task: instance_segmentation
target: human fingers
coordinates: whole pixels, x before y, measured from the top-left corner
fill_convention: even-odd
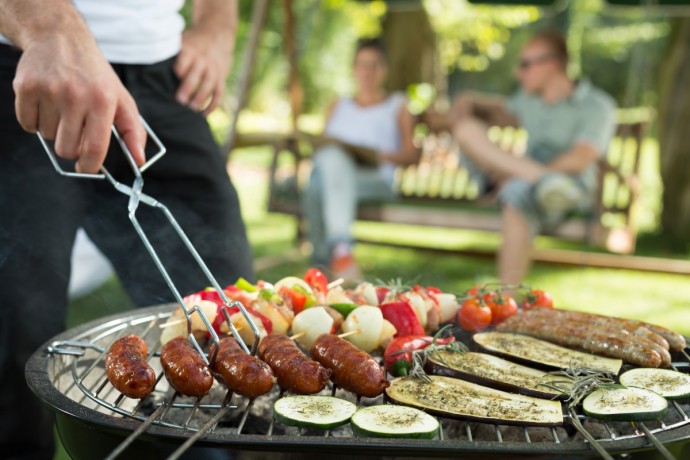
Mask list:
[[[146,132],[140,118],[137,106],[131,96],[127,93],[120,101],[116,110],[114,118],[114,123],[120,134],[120,135],[127,146],[136,164],[140,166],[146,162],[144,148],[146,144]]]
[[[39,107],[36,84],[21,75],[17,75],[13,82],[13,89],[15,93],[15,110],[18,122],[23,129],[31,133],[37,132],[38,128],[38,123]]]
[[[186,105],[190,102],[192,96],[196,91],[200,84],[206,67],[197,61],[189,70],[182,80],[177,92],[176,97],[179,102]]]
[[[55,151],[57,155],[63,158],[74,160],[78,159],[80,155],[80,149],[85,119],[85,114],[75,107],[71,107],[62,113],[59,119],[55,139]]]

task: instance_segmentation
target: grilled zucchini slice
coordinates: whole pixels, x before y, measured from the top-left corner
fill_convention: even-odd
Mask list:
[[[636,368],[625,372],[620,377],[620,383],[625,386],[630,387],[638,387],[653,391],[666,398],[671,399],[680,399],[690,397],[690,375],[680,372],[666,369],[646,368]]]
[[[586,415],[609,421],[635,421],[658,420],[664,417],[668,408],[668,402],[664,397],[652,391],[641,388],[627,387],[619,387],[598,389],[587,396],[583,401],[583,409]]]
[[[420,410],[409,407],[387,404],[372,406],[357,410],[351,419],[351,427],[355,435],[359,437],[413,438],[432,439],[437,435],[439,424],[436,418]]]
[[[285,425],[303,428],[310,428],[327,430],[347,423],[356,410],[356,405],[348,401],[336,397],[316,395],[296,395],[279,398],[274,404],[274,418]]]

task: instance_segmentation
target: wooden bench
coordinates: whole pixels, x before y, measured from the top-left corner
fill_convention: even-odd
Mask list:
[[[398,169],[396,183],[399,199],[389,202],[363,202],[358,209],[358,220],[368,221],[490,231],[500,231],[500,215],[498,206],[477,195],[476,185],[472,183],[466,170],[459,164],[457,151],[448,133],[429,134],[420,139],[422,151],[419,163]],[[605,158],[600,161],[598,186],[595,202],[591,213],[571,216],[547,235],[601,247],[617,253],[630,253],[634,251],[636,235],[632,217],[637,197],[641,146],[645,128],[644,123],[627,123],[618,125],[615,138]],[[240,135],[236,147],[272,144],[273,154],[270,171],[268,211],[292,215],[298,218],[298,239],[303,237],[299,200],[300,191],[308,177],[310,169],[309,155],[304,154],[312,148],[290,136]],[[527,140],[523,131],[510,128],[492,128],[490,135],[495,142],[519,155]],[[291,159],[289,166],[280,157],[286,152]]]

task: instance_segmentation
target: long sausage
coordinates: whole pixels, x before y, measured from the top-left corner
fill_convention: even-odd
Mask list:
[[[186,337],[177,337],[166,343],[161,350],[160,360],[166,377],[174,389],[179,393],[183,395],[199,398],[207,394],[212,386],[213,382],[213,377],[208,366],[203,358]]]
[[[660,358],[660,366],[665,368],[671,365],[672,359],[669,351],[657,342],[647,339],[648,335],[639,331],[647,329],[641,327],[632,331],[619,327],[618,322],[599,322],[593,323],[574,321],[570,321],[570,316],[557,314],[555,316],[547,313],[536,312],[530,310],[510,318],[512,321],[524,321],[531,322],[542,325],[541,327],[549,327],[552,323],[566,324],[583,329],[591,334],[596,334],[601,337],[613,337],[630,342],[636,345],[648,348],[657,352]],[[653,334],[652,332],[647,330],[648,334]]]
[[[563,321],[559,322],[547,321],[535,321],[535,318],[529,318],[514,316],[498,325],[496,329],[503,332],[521,333],[559,344],[583,349],[595,353],[615,358],[619,358],[630,363],[645,367],[659,367],[661,363],[661,357],[655,350],[638,344],[626,338],[613,334],[599,333],[579,323]]]
[[[117,340],[110,346],[105,359],[105,369],[107,378],[116,389],[126,396],[132,398],[144,398],[152,392],[155,384],[155,372],[147,362],[147,344],[142,338],[135,335],[128,335]]]
[[[270,368],[267,364],[256,357],[246,353],[233,337],[226,337],[221,340],[212,370],[218,380],[235,393],[250,398],[258,397],[270,391],[276,381]],[[209,355],[213,356],[216,345],[212,344]]]
[[[297,394],[313,394],[322,391],[329,380],[331,375],[331,370],[325,368],[320,364],[306,356],[289,337],[277,334],[270,334],[261,341],[258,351],[259,357],[271,367],[281,388]]]
[[[367,353],[361,350],[346,340],[331,334],[321,334],[314,343],[311,351],[312,357],[324,366],[332,371],[331,379],[339,386],[344,389],[365,397],[375,397],[381,394],[391,383],[385,378],[385,372],[378,363]]]
[[[570,320],[577,321],[599,326],[614,327],[619,327],[637,335],[642,336],[657,343],[667,349],[675,351],[679,351],[685,348],[686,344],[685,338],[680,334],[664,327],[637,320],[627,319],[567,310],[553,309],[533,309],[520,314],[533,315],[551,315],[568,318]]]

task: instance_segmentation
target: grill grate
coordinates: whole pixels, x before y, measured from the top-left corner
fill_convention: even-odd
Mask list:
[[[173,305],[135,312],[126,317],[91,327],[66,341],[54,342],[48,350],[54,352],[48,358],[49,367],[53,368],[53,383],[59,392],[81,405],[116,419],[132,419],[142,423],[155,411],[154,425],[169,428],[182,440],[194,441],[197,436],[207,441],[217,439],[241,444],[245,438],[258,436],[274,441],[281,438],[290,442],[311,441],[315,437],[330,438],[331,442],[341,442],[353,436],[348,426],[323,432],[286,427],[272,418],[272,403],[284,394],[275,388],[272,392],[253,401],[228,393],[216,382],[210,394],[200,399],[177,397],[164,378],[159,359],[160,326],[170,316]],[[564,414],[564,427],[523,427],[439,419],[441,428],[437,439],[433,440],[434,449],[445,444],[456,448],[458,442],[507,445],[521,444],[526,451],[536,446],[567,446],[588,454],[593,454],[587,442],[573,429],[569,414]],[[105,376],[103,361],[108,345],[125,334],[136,334],[143,337],[150,347],[149,363],[157,373],[158,378],[154,392],[143,400],[133,400],[125,397],[112,387]],[[667,416],[659,422],[649,422],[645,425],[617,422],[606,423],[594,420],[580,413],[575,414],[585,427],[608,451],[621,451],[621,441],[638,440],[640,448],[651,448],[644,431],[655,434],[672,432],[683,427],[690,430],[690,403],[686,401],[671,401]],[[356,402],[358,406],[384,403],[383,397],[361,400],[353,395],[330,386],[325,392]],[[683,372],[690,372],[690,358],[684,350],[675,357],[673,368]],[[83,343],[95,345],[83,348]]]

